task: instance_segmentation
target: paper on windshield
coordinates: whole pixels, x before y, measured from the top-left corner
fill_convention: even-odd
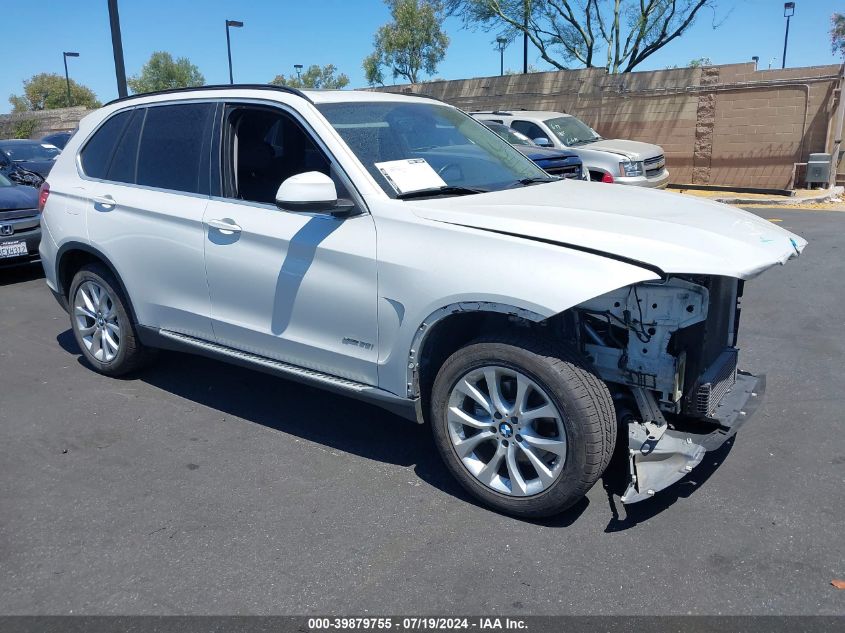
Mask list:
[[[421,158],[407,159],[374,163],[376,167],[380,171],[391,186],[400,194],[447,186],[445,182],[425,160]]]

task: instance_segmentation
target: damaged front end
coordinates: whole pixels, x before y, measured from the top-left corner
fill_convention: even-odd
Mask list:
[[[581,304],[574,310],[571,325],[581,350],[613,392],[619,421],[627,427],[630,481],[621,501],[629,504],[646,499],[684,477],[702,461],[705,452],[715,450],[736,433],[740,425],[749,417],[764,391],[765,378],[738,370],[737,334],[743,281],[734,278],[713,276],[671,276],[666,279],[624,287]]]

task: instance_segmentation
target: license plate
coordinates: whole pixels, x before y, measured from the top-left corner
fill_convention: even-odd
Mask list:
[[[0,258],[8,258],[22,256],[26,256],[28,252],[27,246],[25,241],[15,241],[9,242],[0,243]]]

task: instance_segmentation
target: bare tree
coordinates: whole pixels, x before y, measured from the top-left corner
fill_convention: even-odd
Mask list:
[[[718,0],[446,0],[450,14],[461,16],[466,27],[480,26],[488,30],[502,30],[507,37],[514,37],[526,33],[544,60],[553,66],[562,69],[573,63],[587,67],[605,67],[610,73],[629,72],[650,56],[684,34],[704,8],[714,8]]]

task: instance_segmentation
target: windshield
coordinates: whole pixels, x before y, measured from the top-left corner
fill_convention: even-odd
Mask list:
[[[413,172],[413,182],[426,184],[416,189],[445,187],[460,188],[460,192],[443,192],[450,195],[497,190],[518,186],[526,179],[547,180],[549,176],[499,136],[469,116],[454,108],[434,103],[383,102],[324,103],[317,106],[363,165],[390,197],[400,197],[409,191],[407,174]]]
[[[36,143],[11,143],[0,146],[0,148],[14,161],[45,160],[51,160],[59,155],[60,150],[54,146],[48,144]]]
[[[518,132],[503,124],[492,122],[485,122],[484,124],[503,138],[512,145],[533,146],[537,146],[534,142],[522,133]]]
[[[568,116],[549,119],[545,121],[546,125],[557,137],[564,144],[568,146],[575,146],[594,141],[600,140],[601,136],[594,130],[574,116]]]

